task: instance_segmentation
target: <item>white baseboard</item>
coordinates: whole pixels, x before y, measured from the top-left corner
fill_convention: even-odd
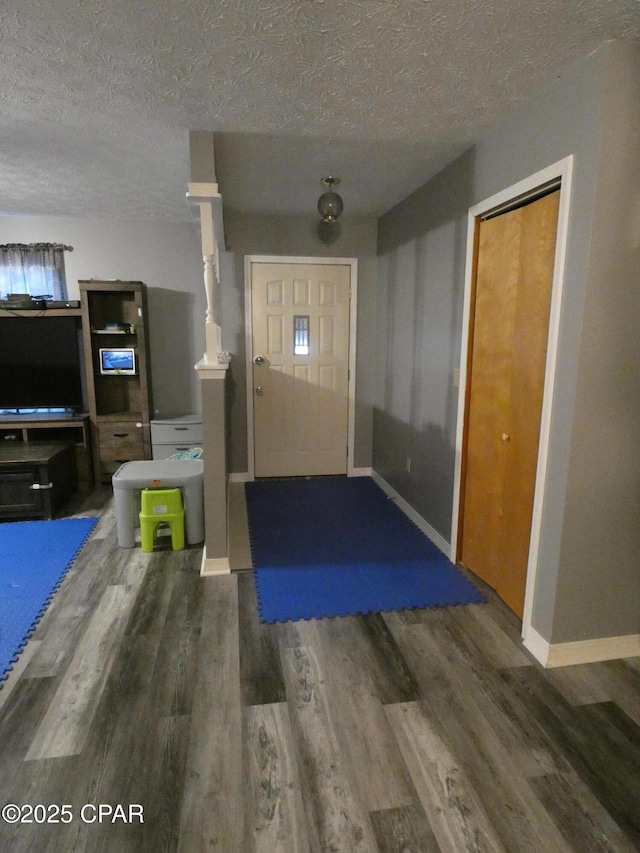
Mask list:
[[[229,575],[231,571],[228,557],[216,558],[212,558],[208,559],[206,556],[206,548],[203,548],[203,554],[200,575],[203,576]]]
[[[536,630],[529,626],[523,638],[523,645],[540,664],[544,667],[548,667],[548,662],[550,645]]]
[[[376,484],[380,486],[387,495],[397,503],[400,508],[427,537],[450,559],[451,546],[431,525],[410,506],[407,501],[400,496],[375,470],[372,470],[371,475]]]
[[[230,473],[228,478],[230,483],[240,483],[251,482],[253,478],[251,476],[248,472],[233,472],[235,473]],[[353,468],[348,471],[348,477],[358,477],[371,476],[373,470],[369,467],[364,467],[362,468]]]
[[[350,469],[348,473],[348,477],[359,477],[372,476],[372,467],[364,467],[362,468],[354,468]]]
[[[549,644],[535,629],[530,628],[523,642],[524,647],[546,668],[550,668],[589,663],[640,656],[640,634],[553,644]]]

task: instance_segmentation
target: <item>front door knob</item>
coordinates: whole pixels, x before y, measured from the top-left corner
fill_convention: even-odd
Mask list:
[[[266,359],[262,356],[259,355],[254,358],[254,363],[257,365],[263,365],[266,363]]]

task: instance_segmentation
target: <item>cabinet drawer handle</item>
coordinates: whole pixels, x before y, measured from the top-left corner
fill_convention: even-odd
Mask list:
[[[174,430],[179,431],[187,431],[188,429],[188,427],[174,427]]]
[[[54,485],[52,481],[47,484],[41,484],[35,483],[29,486],[29,489],[34,490],[47,490],[52,489]]]
[[[115,437],[122,438],[127,437],[128,433],[124,432],[125,433],[114,433],[113,436]]]

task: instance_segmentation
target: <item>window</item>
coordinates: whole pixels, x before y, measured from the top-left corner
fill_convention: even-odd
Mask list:
[[[5,299],[10,295],[28,295],[44,299],[63,300],[67,299],[67,292],[64,262],[64,251],[72,251],[72,247],[48,243],[38,243],[34,244],[10,244],[0,245],[0,298]]]
[[[310,316],[296,315],[293,319],[294,349],[294,355],[309,355],[309,326]]]

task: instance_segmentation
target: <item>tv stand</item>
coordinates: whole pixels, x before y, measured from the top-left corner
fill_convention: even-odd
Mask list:
[[[84,490],[89,490],[94,482],[90,434],[89,417],[87,413],[73,414],[34,413],[36,414],[0,414],[0,444],[4,447],[22,442],[26,443],[39,442],[71,442],[75,445],[76,465],[80,484]]]

